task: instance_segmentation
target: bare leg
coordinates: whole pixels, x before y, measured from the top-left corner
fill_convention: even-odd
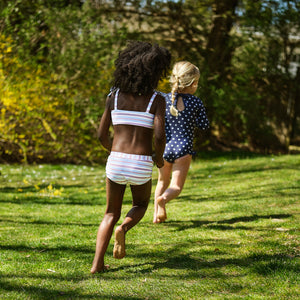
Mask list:
[[[170,180],[172,169],[173,164],[166,161],[164,161],[164,166],[161,168],[159,170],[158,180],[155,191],[154,211],[153,219],[153,223],[157,223],[161,222],[157,219],[158,203],[157,200],[164,192],[168,187],[170,183]]]
[[[136,225],[143,217],[147,209],[150,198],[151,192],[152,182],[150,179],[148,182],[142,185],[131,185],[132,196],[133,198],[133,206],[127,214],[122,224],[116,228],[115,233],[115,241],[114,250],[113,254],[115,258],[119,258],[120,259],[124,257],[126,253],[125,250],[125,236],[126,232]]]
[[[160,223],[165,221],[167,217],[165,205],[171,200],[176,198],[181,192],[183,188],[188,172],[192,158],[191,154],[180,158],[176,160],[173,165],[172,172],[172,177],[170,185],[164,192],[161,196],[158,196],[156,200],[157,202],[157,222]]]
[[[92,264],[91,273],[95,273],[103,271],[108,267],[104,265],[104,256],[108,246],[110,240],[112,235],[113,229],[120,217],[123,198],[126,186],[127,185],[120,185],[111,181],[108,178],[106,182],[107,196],[107,206],[105,214],[101,223],[99,227],[97,236],[95,256]]]

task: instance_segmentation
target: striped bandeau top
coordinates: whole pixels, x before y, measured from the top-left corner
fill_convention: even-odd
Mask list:
[[[112,123],[114,125],[128,125],[139,126],[148,128],[152,129],[153,128],[154,120],[154,115],[149,112],[152,104],[158,92],[154,92],[150,100],[147,108],[145,112],[135,111],[121,110],[117,109],[117,100],[119,92],[119,90],[117,90],[115,95],[114,104],[114,110],[111,111]]]

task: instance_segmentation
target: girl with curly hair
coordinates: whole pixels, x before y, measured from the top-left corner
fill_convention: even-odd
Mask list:
[[[170,64],[171,56],[167,49],[146,42],[136,41],[128,44],[127,48],[120,52],[115,62],[116,69],[114,73],[114,89],[107,97],[105,110],[102,117],[98,131],[98,136],[102,144],[110,153],[106,166],[106,181],[107,207],[102,221],[98,230],[95,255],[90,273],[100,272],[108,268],[104,263],[104,256],[113,232],[114,227],[120,218],[124,192],[128,183],[132,193],[132,206],[121,225],[115,229],[115,241],[113,253],[114,258],[122,259],[125,255],[125,234],[142,219],[147,209],[151,194],[152,180],[151,181],[153,162],[159,169],[164,165],[163,155],[165,144],[165,99],[155,91],[161,77],[165,76]],[[114,131],[114,138],[110,140],[109,129],[112,123]],[[151,148],[154,144],[154,152]]]
[[[171,93],[166,95],[166,113],[165,117],[166,133],[166,145],[164,153],[164,166],[159,169],[159,174],[158,181],[155,192],[154,223],[160,223],[165,221],[167,217],[165,204],[180,195],[183,188],[188,172],[192,158],[193,150],[194,130],[197,127],[203,130],[209,128],[209,123],[206,115],[205,108],[201,100],[192,94],[196,92],[200,75],[199,69],[194,65],[187,61],[180,61],[174,65],[170,79],[171,87]]]

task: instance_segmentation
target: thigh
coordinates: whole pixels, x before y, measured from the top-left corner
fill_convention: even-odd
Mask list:
[[[107,204],[106,213],[112,213],[117,211],[121,211],[122,204],[125,190],[126,189],[126,185],[124,185],[118,184],[114,182],[107,178],[106,181],[106,190]]]
[[[181,188],[183,188],[189,169],[192,160],[192,156],[189,154],[177,159],[176,159],[174,163],[173,162],[172,175],[171,185],[175,185]]]
[[[151,193],[152,184],[152,180],[150,180],[144,184],[140,185],[133,185],[129,186],[131,187],[133,206],[140,206],[147,207],[150,199]]]

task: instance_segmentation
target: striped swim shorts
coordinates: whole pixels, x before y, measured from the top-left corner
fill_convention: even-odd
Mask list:
[[[109,156],[107,161],[106,168],[106,174],[107,178],[116,183],[126,185],[127,183],[131,185],[141,185],[147,182],[151,179],[152,175],[153,161],[151,156],[143,155],[130,154],[112,151]]]

